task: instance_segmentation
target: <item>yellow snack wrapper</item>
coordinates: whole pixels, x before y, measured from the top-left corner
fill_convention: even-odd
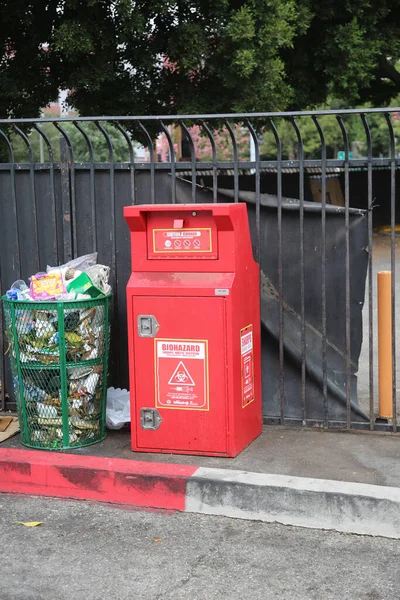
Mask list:
[[[62,277],[60,272],[52,272],[47,274],[43,273],[39,273],[31,277],[30,290],[31,297],[37,300],[48,300],[65,293],[65,289]]]

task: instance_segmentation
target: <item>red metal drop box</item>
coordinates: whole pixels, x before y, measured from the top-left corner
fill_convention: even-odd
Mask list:
[[[124,215],[131,232],[132,273],[127,288],[127,300],[132,436],[133,451],[209,455],[234,457],[262,432],[261,392],[259,267],[253,259],[246,204],[194,204],[189,205],[143,205],[124,207]]]

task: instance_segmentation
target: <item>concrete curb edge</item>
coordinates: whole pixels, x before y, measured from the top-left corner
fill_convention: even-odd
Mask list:
[[[199,468],[189,479],[186,492],[186,511],[206,514],[223,515],[228,517],[279,523],[287,525],[333,530],[341,532],[395,538],[400,539],[400,488],[310,478],[263,474],[231,470]]]
[[[48,452],[5,448],[0,450],[0,492],[89,500],[153,509],[181,511],[279,523],[289,525],[400,539],[400,488],[317,479],[182,465]]]

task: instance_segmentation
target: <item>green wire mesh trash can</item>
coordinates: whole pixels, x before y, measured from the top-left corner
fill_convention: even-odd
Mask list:
[[[99,442],[105,438],[105,421],[109,342],[109,321],[110,295],[90,300],[38,302],[10,300],[3,296],[6,335],[9,343],[9,353],[21,433],[21,443],[27,447],[54,450],[61,450],[86,446]]]

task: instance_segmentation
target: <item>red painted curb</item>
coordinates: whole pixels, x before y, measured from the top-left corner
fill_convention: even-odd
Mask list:
[[[185,510],[186,481],[197,471],[198,467],[175,464],[153,463],[132,460],[90,456],[83,456],[27,450],[5,448],[0,450],[0,492],[14,493],[90,500],[144,507],[174,510]]]

